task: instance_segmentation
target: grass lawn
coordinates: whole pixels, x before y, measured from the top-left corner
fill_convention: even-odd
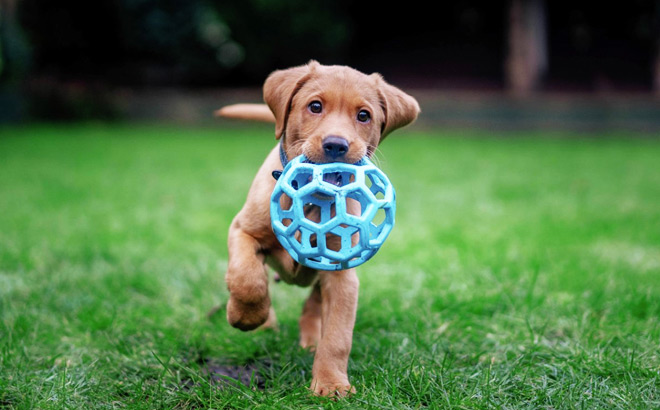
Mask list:
[[[312,355],[297,348],[297,321],[307,290],[277,283],[270,287],[281,330],[241,333],[226,324],[223,310],[207,315],[228,298],[222,277],[226,266],[226,235],[229,223],[242,204],[253,175],[274,142],[269,127],[233,129],[95,124],[91,125],[0,127],[0,408],[164,408],[515,408],[647,408],[660,408],[660,140],[634,137],[625,132],[590,137],[567,133],[460,131],[395,132],[381,147],[377,160],[397,189],[397,225],[379,254],[357,270],[361,279],[360,300],[349,371],[358,394],[337,402],[309,395]],[[254,374],[248,386],[222,381],[221,370],[241,365]]]

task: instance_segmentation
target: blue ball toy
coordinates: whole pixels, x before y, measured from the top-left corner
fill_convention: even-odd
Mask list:
[[[316,269],[330,271],[352,268],[365,262],[377,252],[393,228],[395,217],[395,192],[387,176],[366,157],[355,164],[338,163],[313,164],[302,155],[290,161],[285,167],[278,179],[271,197],[270,209],[272,228],[279,241],[294,259],[301,264]]]

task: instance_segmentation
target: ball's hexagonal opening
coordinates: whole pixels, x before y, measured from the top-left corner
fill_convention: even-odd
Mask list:
[[[284,192],[281,192],[279,198],[277,200],[279,204],[281,212],[285,213],[291,210],[291,209],[293,205],[293,201],[291,197]]]
[[[370,203],[361,190],[352,190],[346,194],[346,207],[345,207],[347,215],[355,216],[359,218],[363,215],[363,210],[367,208]]]
[[[380,200],[385,199],[385,194],[387,185],[385,181],[382,179],[377,170],[367,170],[365,173],[365,184],[376,198]]]
[[[323,170],[322,181],[327,184],[338,187],[344,187],[350,184],[355,182],[356,178],[356,170],[345,171],[347,170],[338,171],[340,170],[334,170],[332,166],[330,166]]]
[[[321,212],[322,208],[314,203],[307,203],[304,205],[303,212],[305,221],[310,222],[315,225],[321,223]]]
[[[314,189],[312,192],[300,198],[300,202],[304,205],[303,212],[305,221],[311,224],[311,226],[318,227],[330,221],[335,215],[334,207],[336,194],[324,189]]]
[[[291,186],[294,190],[298,190],[312,181],[314,173],[312,167],[304,167],[296,170],[296,172],[285,174],[287,179],[283,182]]]
[[[348,224],[341,223],[328,231],[325,235],[326,249],[328,252],[328,257],[332,259],[346,260],[352,258],[355,254],[359,253],[359,242],[360,229],[359,227]]]
[[[333,232],[326,232],[325,235],[325,242],[326,250],[337,252],[341,252],[343,245],[343,241],[342,236]]]
[[[393,208],[379,208],[373,220],[371,221],[369,229],[369,242],[370,246],[380,246],[382,244],[392,228],[392,223],[387,223],[393,219]]]
[[[361,221],[368,221],[371,219],[377,205],[376,201],[371,192],[363,187],[357,187],[346,194],[346,208],[348,217],[347,220],[358,225]],[[353,215],[356,219],[352,218]]]
[[[385,209],[381,208],[379,208],[376,212],[374,217],[371,222],[371,223],[376,226],[382,226],[382,224],[386,222],[386,213]]]
[[[295,248],[298,254],[304,257],[313,257],[318,255],[318,251],[317,236],[315,232],[303,226],[299,226],[299,227],[295,229],[294,233],[292,236],[295,241],[291,241],[291,245]]]
[[[302,245],[302,233],[300,228],[296,228],[298,229],[295,229],[294,233],[292,236],[293,238],[297,243]]]

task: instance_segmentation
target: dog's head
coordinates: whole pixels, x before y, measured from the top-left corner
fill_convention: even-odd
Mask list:
[[[371,155],[382,139],[394,130],[410,123],[416,119],[420,111],[417,100],[385,82],[379,74],[366,75],[346,66],[323,66],[313,60],[307,65],[276,71],[269,76],[264,85],[264,100],[273,112],[276,122],[276,138],[285,137],[285,152],[290,159],[303,153],[310,161],[317,163],[338,162],[355,163],[366,155]]]

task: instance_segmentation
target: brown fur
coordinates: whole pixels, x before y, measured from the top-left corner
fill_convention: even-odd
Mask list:
[[[267,157],[254,179],[244,206],[232,222],[228,237],[229,259],[226,281],[231,296],[226,306],[229,324],[242,330],[251,330],[263,325],[275,326],[275,316],[270,304],[266,263],[274,268],[285,282],[305,286],[312,286],[312,293],[305,303],[300,321],[300,346],[315,350],[311,388],[316,394],[343,396],[355,390],[348,381],[347,368],[357,307],[359,281],[354,269],[333,272],[317,271],[297,264],[280,245],[271,229],[269,203],[275,183],[271,171],[282,169],[277,145]],[[379,74],[366,75],[348,67],[340,66],[325,66],[313,61],[306,65],[273,72],[264,83],[264,98],[269,112],[264,105],[243,104],[226,107],[216,112],[221,116],[275,122],[276,139],[284,137],[282,143],[289,159],[304,153],[312,161],[320,163],[332,161],[323,153],[322,140],[329,135],[343,137],[349,144],[348,151],[341,161],[352,163],[372,153],[385,136],[394,130],[415,121],[420,109],[415,99],[385,82]],[[312,101],[320,101],[324,107],[321,113],[314,113],[307,108]],[[366,110],[372,115],[369,122],[356,121],[359,110]]]
[[[227,106],[215,111],[215,116],[222,117],[270,122],[275,122],[275,118],[272,112],[267,105],[261,104],[235,104],[233,105]]]

